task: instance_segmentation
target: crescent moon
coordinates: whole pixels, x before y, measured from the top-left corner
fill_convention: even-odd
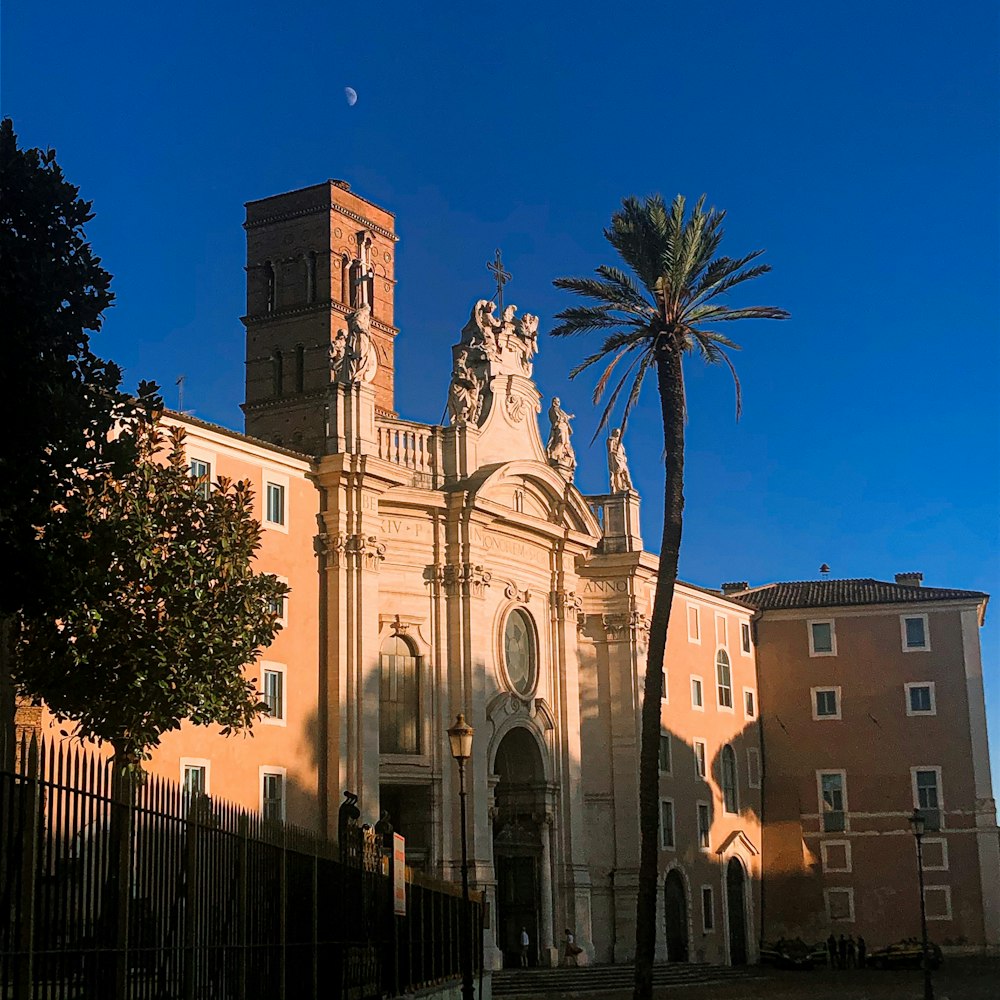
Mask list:
[[[345,87],[345,96],[349,106],[354,106],[358,99],[357,93],[353,88],[348,86],[349,87]]]

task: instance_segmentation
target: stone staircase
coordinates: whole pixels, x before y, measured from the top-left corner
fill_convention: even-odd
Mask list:
[[[632,965],[597,965],[585,967],[506,969],[492,973],[492,997],[497,998],[546,997],[570,994],[630,990],[635,979]],[[654,966],[653,975],[654,986],[675,986],[730,982],[753,975],[757,971],[752,968],[677,963]]]

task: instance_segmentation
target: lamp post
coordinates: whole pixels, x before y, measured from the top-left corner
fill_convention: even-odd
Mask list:
[[[474,993],[472,969],[472,930],[470,908],[467,847],[466,791],[465,786],[465,763],[471,758],[474,729],[466,723],[463,714],[459,714],[454,725],[447,730],[452,754],[458,765],[460,782],[459,789],[462,862],[462,891],[463,901],[461,935],[462,993],[463,1000],[474,1000]]]
[[[915,808],[913,814],[908,818],[916,843],[920,897],[920,906],[922,937],[922,962],[924,973],[924,1000],[934,1000],[928,945],[926,913],[924,894],[924,883],[922,857],[922,840],[925,829],[925,819],[921,810]]]

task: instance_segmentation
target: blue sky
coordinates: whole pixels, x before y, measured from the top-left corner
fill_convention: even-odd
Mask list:
[[[175,3],[168,8],[111,3],[7,3],[3,22],[2,105],[26,145],[54,146],[69,177],[96,206],[88,234],[114,276],[118,301],[94,347],[125,365],[128,382],[155,377],[175,403],[174,378],[187,375],[185,405],[206,419],[242,427],[244,202],[337,176],[396,213],[400,240],[397,269],[397,408],[408,418],[437,422],[444,406],[452,344],[474,300],[490,293],[485,263],[499,245],[514,277],[506,296],[547,325],[568,299],[550,285],[556,275],[584,273],[612,256],[600,233],[624,194],[702,194],[729,211],[726,248],[732,255],[762,246],[775,270],[734,301],[780,305],[793,313],[790,322],[734,325],[746,412],[737,425],[726,372],[691,365],[687,508],[681,575],[698,584],[814,578],[825,561],[836,575],[890,578],[896,571],[921,570],[926,584],[986,590],[1000,599],[1000,491],[998,65],[996,8],[985,2],[682,4],[347,4]],[[587,447],[595,422],[588,381],[569,384],[565,373],[592,343],[543,340],[535,378],[574,414],[582,490],[605,488],[603,444]],[[650,390],[626,438],[650,546],[658,539],[661,488],[657,411]],[[1000,608],[993,604],[983,636],[994,769],[1000,769]],[[353,108],[343,98],[348,84],[360,94]]]

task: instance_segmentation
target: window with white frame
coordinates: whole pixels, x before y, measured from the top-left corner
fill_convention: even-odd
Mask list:
[[[820,842],[822,868],[823,872],[840,873],[850,873],[852,869],[851,844],[846,840]]]
[[[710,847],[711,813],[709,804],[705,802],[697,802],[697,828],[698,844],[700,849],[708,850]]]
[[[748,779],[748,785],[752,788],[761,788],[761,759],[759,749],[751,747],[747,749]]]
[[[261,804],[260,808],[263,819],[273,821],[281,821],[285,820],[286,794],[286,772],[284,768],[263,765],[260,769]]]
[[[697,605],[687,604],[688,628],[688,638],[689,642],[700,644],[701,640],[700,629],[700,611]]]
[[[809,654],[812,657],[836,655],[836,645],[835,622],[831,619],[826,620],[813,620],[808,622]]]
[[[919,809],[924,818],[926,830],[935,831],[941,829],[942,819],[941,768],[937,766],[911,768],[911,777],[913,792],[913,803],[915,808]]]
[[[912,682],[904,684],[906,701],[906,716],[924,716],[936,714],[935,682],[926,681],[924,682]]]
[[[206,500],[209,496],[211,487],[211,463],[204,459],[192,458],[190,461],[190,476],[197,481],[197,490]]]
[[[748,688],[743,688],[744,702],[744,714],[746,719],[754,719],[756,716],[756,705],[755,690]]]
[[[262,700],[267,705],[266,714],[263,718],[264,722],[285,724],[285,666],[272,663],[264,663],[262,667]]]
[[[927,614],[900,615],[900,623],[902,647],[904,652],[919,651],[928,651],[930,646]]]
[[[751,627],[749,622],[740,622],[741,644],[741,652],[749,655],[752,651]]]
[[[949,869],[947,840],[943,837],[930,837],[924,836],[922,840],[922,847],[921,854],[922,866],[925,871],[945,871]]]
[[[946,885],[926,885],[924,891],[924,897],[926,916],[927,921],[943,921],[952,919],[951,887]]]
[[[199,758],[181,757],[180,762],[180,772],[181,784],[184,798],[188,801],[210,793],[210,760]]]
[[[720,648],[717,653],[716,662],[717,694],[717,704],[718,708],[731,711],[733,706],[731,668],[728,654],[724,649]]]
[[[854,922],[854,900],[852,888],[842,887],[844,888],[831,888],[824,890],[828,920],[838,922]]]
[[[708,933],[713,932],[715,927],[714,914],[714,889],[710,886],[702,886],[701,893],[703,925],[703,932]]]
[[[823,832],[841,832],[847,829],[846,786],[846,771],[838,771],[818,772],[819,802]]]
[[[660,773],[670,773],[672,770],[671,737],[668,733],[661,732],[659,740],[658,755],[658,769]]]
[[[674,808],[674,802],[670,799],[661,799],[660,806],[660,824],[661,848],[666,849],[673,849],[675,845]]]
[[[716,614],[715,619],[716,639],[717,645],[724,646],[728,646],[727,625],[727,620],[726,616]]]
[[[825,688],[816,687],[811,689],[812,707],[812,716],[814,720],[841,720],[841,687]]]
[[[693,743],[695,770],[696,776],[703,779],[707,776],[707,748],[705,740],[695,739]]]
[[[265,521],[269,524],[283,527],[286,526],[286,488],[284,484],[267,481],[265,485]]]
[[[379,747],[381,753],[416,754],[421,753],[420,694],[420,662],[415,648],[408,638],[398,634],[389,636],[384,641],[380,652],[379,685]]]
[[[695,676],[691,676],[691,703],[693,709],[703,711],[704,707],[703,682],[701,677]]]
[[[739,813],[738,788],[738,776],[735,751],[731,745],[727,744],[721,749],[720,760],[721,783],[724,812],[731,814]]]

